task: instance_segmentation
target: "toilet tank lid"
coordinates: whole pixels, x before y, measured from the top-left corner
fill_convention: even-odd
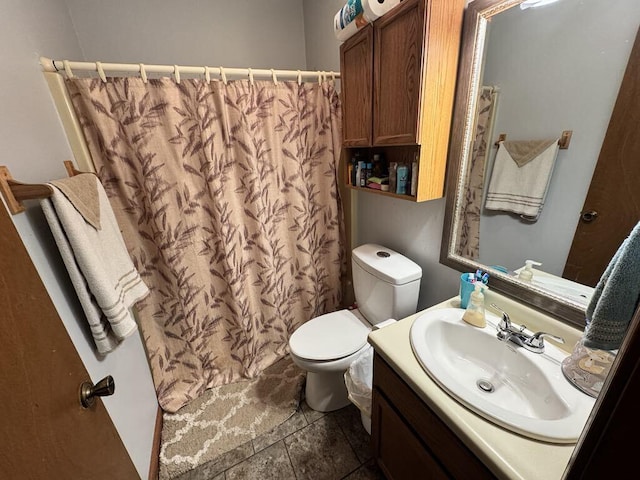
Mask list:
[[[422,275],[422,270],[420,266],[411,260],[401,254],[390,249],[376,244],[366,244],[358,247],[353,250],[352,255],[353,261],[369,273],[386,282],[397,285],[400,285],[421,279]]]

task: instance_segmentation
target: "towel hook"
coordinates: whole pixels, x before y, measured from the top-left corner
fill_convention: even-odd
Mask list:
[[[72,71],[68,60],[63,60],[63,64],[66,76],[68,77],[66,78],[74,78],[74,75]]]
[[[176,65],[174,65],[174,72],[175,82],[178,84],[180,84],[180,78],[179,67]]]
[[[105,83],[107,82],[106,76],[101,62],[99,61],[95,61],[96,69],[101,80]]]
[[[139,66],[140,77],[145,85],[148,81],[148,80],[145,67],[144,64],[140,63]]]
[[[227,84],[227,79],[226,74],[223,67],[221,66],[219,67],[220,75],[222,80],[225,85]]]

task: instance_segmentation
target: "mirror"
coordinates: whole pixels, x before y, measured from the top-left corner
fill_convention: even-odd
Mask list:
[[[562,278],[584,203],[600,153],[640,21],[636,0],[565,0],[530,8],[520,8],[523,0],[474,0],[466,10],[447,177],[447,195],[441,262],[460,271],[488,270],[491,287],[580,328],[584,327],[584,313],[593,285],[586,286]],[[494,144],[502,133],[510,140],[559,139],[564,131],[572,131],[568,150],[558,149],[541,209],[536,221],[528,221],[513,213],[485,209],[485,199],[498,149]],[[534,272],[534,282],[524,282],[516,276],[528,259],[543,263]],[[605,264],[628,233],[629,229],[620,232],[613,251],[606,253]]]

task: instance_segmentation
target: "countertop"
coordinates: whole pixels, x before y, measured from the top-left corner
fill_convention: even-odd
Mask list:
[[[369,334],[369,342],[375,349],[424,402],[441,417],[459,437],[498,478],[525,480],[553,480],[562,478],[575,446],[571,444],[554,444],[533,440],[506,430],[482,418],[453,399],[428,376],[414,356],[410,342],[410,329],[414,320],[425,311],[440,308],[459,308],[459,298],[455,297]],[[543,330],[564,337],[567,342],[563,345],[557,345],[569,353],[581,335],[580,331],[494,292],[488,291],[485,295],[486,304],[496,303],[508,313],[515,324],[525,323],[531,330]]]

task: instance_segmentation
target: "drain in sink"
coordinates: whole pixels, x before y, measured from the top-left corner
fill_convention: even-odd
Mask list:
[[[481,379],[476,382],[476,384],[479,389],[483,391],[488,393],[492,393],[494,391],[494,387],[491,382]]]

